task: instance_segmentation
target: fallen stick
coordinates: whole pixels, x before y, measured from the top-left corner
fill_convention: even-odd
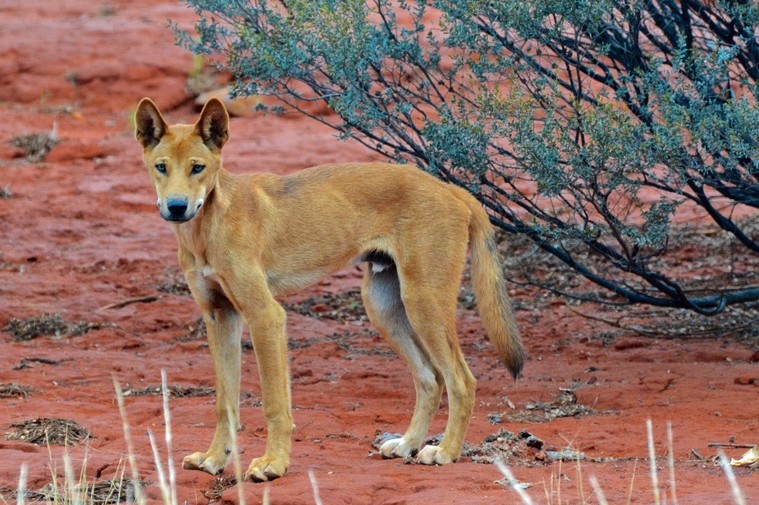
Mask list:
[[[138,303],[149,303],[158,300],[159,296],[155,295],[147,295],[149,296],[136,297],[127,299],[100,307],[98,311],[120,308],[124,307],[131,304]]]
[[[757,446],[754,444],[746,444],[724,443],[708,443],[707,445],[708,447],[723,448],[740,448],[751,449]]]
[[[696,449],[691,449],[691,454],[695,456],[698,460],[702,461],[706,461],[706,457],[705,459]]]
[[[584,318],[601,322],[609,325],[613,327],[629,331],[632,331],[646,337],[652,337],[659,336],[660,332],[650,331],[636,325],[626,325],[622,324],[622,320],[628,316],[623,316],[615,320],[610,319],[600,316],[582,312],[575,309],[566,303],[566,308],[572,312]]]

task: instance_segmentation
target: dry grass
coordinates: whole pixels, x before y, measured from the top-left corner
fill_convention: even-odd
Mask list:
[[[23,504],[27,501],[45,501],[63,505],[96,505],[126,501],[143,505],[147,503],[143,488],[149,484],[139,478],[140,473],[134,455],[131,433],[124,403],[124,395],[118,382],[114,378],[114,383],[127,446],[129,466],[132,478],[128,481],[123,477],[126,469],[120,462],[116,478],[88,484],[85,471],[86,457],[78,481],[75,477],[70,458],[64,452],[65,482],[61,484],[54,479],[52,484],[38,491],[27,491],[26,486],[27,467],[22,465],[17,490],[0,489],[0,500],[5,501],[15,499],[17,504]],[[165,372],[162,372],[162,391],[165,430],[166,462],[162,460],[153,435],[149,434],[163,505],[177,505],[176,482],[172,451],[171,420],[169,407],[170,389],[167,385]],[[677,505],[678,499],[676,491],[671,429],[668,424],[667,440],[668,444],[669,493],[663,493],[660,484],[653,441],[651,421],[647,424],[650,473],[653,490],[652,503],[658,505],[665,503]],[[571,464],[575,464],[578,499],[575,503],[584,504],[597,503],[603,505],[607,504],[602,488],[595,476],[583,477],[580,453],[572,451]],[[233,487],[237,488],[239,504],[245,505],[241,484],[242,474],[236,440],[232,440],[232,457],[235,472],[233,477],[220,477],[216,479],[210,489],[202,493],[210,503],[219,500],[226,491]],[[520,503],[527,505],[535,503],[527,491],[532,484],[520,483],[510,469],[503,463],[502,458],[495,457],[494,464],[505,478],[501,482],[516,493]],[[515,435],[502,431],[485,439],[483,444],[506,441],[509,452],[515,442],[535,450],[541,450],[543,442],[526,432]],[[558,464],[558,470],[553,472],[549,484],[543,484],[548,505],[570,503],[561,492],[562,459]],[[745,500],[726,458],[722,455],[719,459],[727,480],[733,503],[737,505],[745,505]],[[321,505],[318,482],[312,470],[308,472],[313,494],[313,503]],[[382,432],[375,440],[375,446],[379,446],[384,440],[395,435]],[[263,487],[262,504],[270,505],[269,488]],[[635,474],[633,470],[627,503],[631,502],[634,490]],[[587,495],[582,484],[588,481],[593,492]],[[517,503],[506,498],[502,503]]]
[[[16,137],[11,140],[11,145],[21,150],[27,160],[34,163],[41,162],[51,150],[58,142],[55,125],[50,132],[40,133],[36,133],[21,135]]]
[[[215,393],[215,388],[205,387],[182,386],[172,385],[168,387],[168,394],[173,397],[181,398],[188,397],[202,397],[213,396]],[[150,386],[145,388],[135,389],[127,389],[123,390],[123,397],[134,396],[154,396],[163,395],[163,388],[160,386]]]
[[[5,439],[25,442],[40,446],[57,445],[75,445],[93,437],[91,433],[72,420],[52,418],[38,418],[9,425],[15,430],[5,434]]]
[[[26,398],[34,391],[32,388],[14,383],[4,383],[0,385],[0,398]]]
[[[647,442],[649,466],[649,477],[651,481],[652,489],[651,503],[655,505],[668,504],[675,505],[679,504],[675,475],[672,440],[671,423],[667,424],[667,451],[668,485],[669,493],[664,492],[660,481],[654,444],[652,423],[650,419],[646,422],[647,432]],[[578,498],[577,503],[583,505],[594,503],[604,505],[608,504],[598,480],[594,475],[590,475],[587,479],[593,491],[592,495],[586,495],[583,488],[584,477],[581,463],[578,458],[576,462],[576,477]],[[496,460],[495,464],[504,477],[502,483],[513,490],[523,505],[530,505],[535,503],[526,490],[532,485],[519,482],[509,467],[500,460]],[[725,455],[720,455],[718,461],[724,472],[732,499],[732,503],[736,505],[745,505],[746,501],[733,473],[732,469]],[[557,473],[552,473],[549,487],[545,487],[546,503],[550,505],[568,503],[566,496],[562,496],[561,480],[558,476],[562,474],[561,463]],[[631,477],[627,504],[631,503],[634,492],[635,472],[635,467]]]
[[[7,503],[13,500],[18,504],[23,504],[27,502],[43,502],[56,505],[101,505],[123,503],[134,503],[135,493],[134,484],[124,479],[124,467],[123,462],[119,461],[114,472],[114,477],[110,479],[103,479],[90,482],[87,478],[87,469],[89,448],[87,447],[78,478],[74,471],[72,460],[66,450],[63,455],[63,466],[64,480],[60,480],[56,462],[49,450],[52,481],[38,490],[29,490],[26,486],[26,466],[22,465],[17,489],[7,488],[0,488],[0,502]],[[144,486],[149,483],[140,480],[139,485]]]
[[[102,327],[101,323],[90,322],[86,321],[70,322],[65,321],[61,314],[46,314],[40,316],[27,318],[23,319],[11,318],[8,324],[1,331],[11,334],[15,342],[28,341],[41,336],[50,336],[63,337],[78,336]]]
[[[202,491],[203,496],[209,500],[209,503],[217,502],[221,501],[223,493],[237,485],[237,481],[236,477],[232,476],[221,475],[214,478],[209,489]]]
[[[498,423],[503,418],[515,423],[541,423],[548,422],[554,419],[564,417],[576,417],[594,414],[604,414],[612,412],[600,412],[584,405],[578,404],[576,393],[573,389],[564,388],[560,388],[559,393],[556,399],[550,402],[530,402],[525,405],[525,410],[515,413],[492,413],[488,415],[492,422]]]
[[[123,503],[129,503],[134,501],[134,490],[131,482],[126,482],[122,479],[109,479],[92,482],[80,482],[73,486],[55,487],[51,484],[35,491],[26,491],[25,500],[61,504],[76,504],[101,505]],[[20,498],[16,490],[11,490],[11,496],[17,500]]]
[[[497,433],[487,436],[482,443],[476,445],[465,443],[462,452],[462,456],[468,457],[474,462],[479,463],[492,464],[498,461],[507,462],[524,467],[542,466],[559,461],[576,461],[585,460],[585,456],[582,452],[576,451],[569,447],[559,450],[547,450],[544,441],[525,430],[515,433],[501,429]]]

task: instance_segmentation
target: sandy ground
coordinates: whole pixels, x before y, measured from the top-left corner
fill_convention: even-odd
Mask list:
[[[71,419],[93,434],[88,441],[67,448],[76,472],[91,482],[113,478],[125,462],[126,447],[113,388],[113,376],[127,389],[126,406],[142,478],[150,482],[147,495],[158,501],[157,476],[147,436],[148,429],[162,439],[164,423],[160,396],[149,393],[160,384],[160,370],[166,369],[169,385],[186,388],[191,395],[170,398],[175,459],[206,447],[213,433],[213,378],[206,342],[194,332],[200,312],[183,288],[177,265],[173,232],[158,215],[129,121],[139,98],[150,95],[173,121],[192,121],[195,114],[185,84],[193,68],[192,57],[174,45],[166,18],[191,27],[193,13],[170,2],[134,1],[91,2],[83,0],[11,2],[0,3],[0,329],[12,321],[58,314],[56,333],[16,342],[8,329],[0,334],[0,383],[21,385],[28,391],[0,399],[0,490],[9,502],[22,464],[28,465],[28,489],[37,490],[63,475],[63,448],[38,446],[13,438],[14,424],[39,418]],[[496,359],[473,310],[461,308],[459,327],[462,345],[478,381],[478,400],[467,438],[470,453],[455,465],[428,467],[379,458],[372,444],[378,433],[403,431],[413,409],[413,386],[405,367],[372,330],[354,301],[361,274],[357,266],[283,301],[287,304],[296,431],[290,471],[272,484],[242,484],[246,503],[260,503],[267,487],[273,504],[314,504],[308,472],[313,471],[325,504],[517,503],[516,493],[498,481],[501,477],[494,465],[475,462],[495,446],[505,447],[508,463],[537,503],[598,503],[587,479],[596,475],[610,503],[654,503],[648,471],[645,419],[652,419],[662,494],[672,492],[666,462],[666,422],[672,422],[677,494],[682,504],[730,503],[730,490],[709,442],[759,443],[759,378],[756,343],[739,337],[703,340],[644,337],[577,315],[585,310],[510,284],[528,354],[524,375],[516,384]],[[377,159],[359,145],[337,141],[331,131],[303,118],[259,115],[231,120],[232,139],[225,149],[226,167],[234,171],[268,171],[284,174],[322,162]],[[262,452],[265,439],[256,365],[250,349],[243,353],[242,431],[238,433],[244,465]],[[181,502],[237,501],[236,487],[214,493],[223,483],[213,476],[179,469],[176,488]],[[49,132],[55,126],[59,141],[40,163],[31,161],[11,141],[26,134]],[[517,434],[523,429],[544,442],[540,448],[502,438],[483,446],[483,440],[502,429]],[[759,501],[757,471],[737,469],[737,480],[749,503]],[[551,453],[568,448],[585,456],[582,462],[551,460]],[[430,434],[441,433],[447,412],[444,401]],[[572,390],[577,399],[559,401],[562,389]],[[143,302],[108,308],[114,304],[144,296]],[[727,448],[728,456],[738,457],[745,449]]]

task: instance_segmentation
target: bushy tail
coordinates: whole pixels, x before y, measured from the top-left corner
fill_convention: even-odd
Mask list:
[[[470,198],[472,213],[470,224],[471,268],[473,288],[477,301],[477,307],[484,327],[501,360],[517,379],[523,366],[524,350],[514,318],[510,300],[505,288],[503,274],[492,226],[487,215],[478,202]]]

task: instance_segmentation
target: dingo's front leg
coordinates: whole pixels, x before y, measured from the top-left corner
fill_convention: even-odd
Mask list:
[[[250,331],[259,371],[262,394],[263,407],[268,433],[264,455],[253,460],[245,473],[245,478],[257,482],[273,480],[285,474],[289,465],[289,456],[291,445],[291,437],[294,428],[291,410],[290,383],[285,328],[285,311],[275,300],[268,289],[261,273],[256,274],[247,271],[248,278],[256,277],[259,282],[247,286],[245,297],[235,298],[241,300],[242,310]]]
[[[192,277],[188,275],[188,282],[195,297],[202,310],[207,330],[207,336],[215,374],[216,398],[216,425],[214,437],[208,450],[204,452],[196,452],[185,457],[183,461],[183,468],[203,471],[215,475],[223,471],[231,451],[232,435],[229,430],[239,430],[239,402],[241,357],[240,340],[242,329],[242,319],[229,301],[219,289],[210,289],[205,285],[192,282]]]

